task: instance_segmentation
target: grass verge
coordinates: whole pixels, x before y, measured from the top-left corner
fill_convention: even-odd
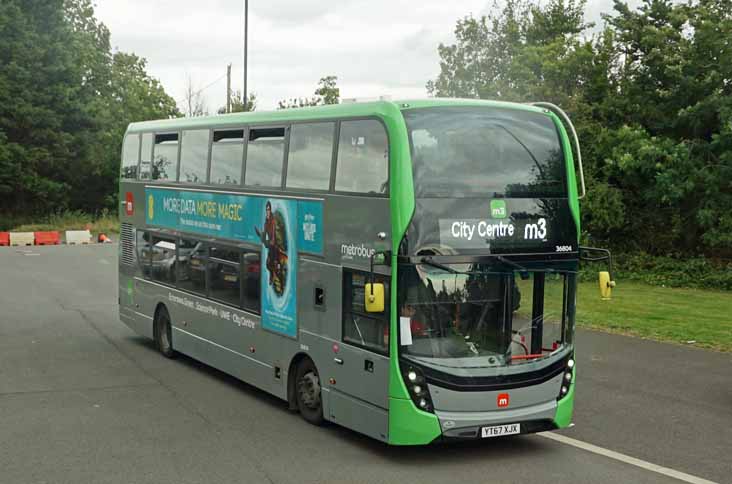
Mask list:
[[[618,281],[618,286],[613,292],[612,299],[607,301],[600,300],[597,283],[584,282],[579,284],[578,297],[577,326],[581,327],[695,346],[728,352],[732,352],[732,292],[681,288],[658,287],[636,282],[626,282]]]
[[[21,232],[50,231],[83,230],[87,228],[95,235],[99,233],[112,234],[119,234],[119,221],[117,217],[105,211],[96,216],[90,215],[80,211],[68,211],[62,213],[49,215],[47,218],[37,223],[28,223],[13,227],[8,231]]]

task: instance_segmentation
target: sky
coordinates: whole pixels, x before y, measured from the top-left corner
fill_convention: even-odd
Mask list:
[[[337,75],[342,98],[366,98],[390,95],[392,99],[426,97],[425,83],[439,74],[438,44],[454,42],[454,28],[457,20],[470,14],[479,16],[488,12],[494,0],[463,0],[448,2],[440,0],[249,0],[249,33],[248,88],[258,96],[258,110],[274,109],[280,99],[312,96],[320,77]],[[161,81],[166,91],[183,107],[186,87],[190,81],[195,90],[203,89],[202,93],[211,114],[226,103],[226,65],[232,63],[232,88],[241,90],[243,81],[243,0],[96,0],[96,17],[110,28],[112,48],[146,57],[148,73]],[[613,0],[588,0],[588,21],[598,21],[602,12],[610,11]]]

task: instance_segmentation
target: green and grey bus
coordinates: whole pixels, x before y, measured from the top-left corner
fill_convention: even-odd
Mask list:
[[[283,399],[310,423],[333,422],[390,444],[409,445],[456,439],[477,439],[550,430],[570,425],[575,389],[574,346],[575,299],[579,259],[579,199],[569,120],[560,109],[547,104],[529,105],[473,100],[431,100],[355,103],[310,108],[133,123],[127,129],[122,148],[120,191],[119,301],[121,321],[140,334],[153,339],[163,355],[185,354]]]

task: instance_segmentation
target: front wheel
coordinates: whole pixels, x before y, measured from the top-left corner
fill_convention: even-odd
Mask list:
[[[158,312],[155,322],[155,338],[156,344],[160,352],[167,358],[173,358],[175,355],[172,345],[172,326],[169,314],[166,308],[162,307]]]
[[[324,422],[322,406],[321,389],[319,376],[318,372],[313,362],[309,359],[304,359],[298,366],[296,373],[296,380],[295,385],[297,405],[301,415],[308,422],[315,425],[320,425]]]

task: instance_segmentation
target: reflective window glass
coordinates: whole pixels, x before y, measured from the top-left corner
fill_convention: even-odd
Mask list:
[[[215,131],[212,148],[210,184],[224,184],[239,185],[242,169],[242,163],[244,151],[244,129],[236,130]]]
[[[138,167],[139,158],[140,138],[139,134],[131,134],[126,136],[123,144],[121,170],[120,175],[122,179],[136,179]]]
[[[232,305],[238,307],[240,306],[241,289],[240,266],[240,252],[236,249],[232,249],[220,247],[211,247],[209,254],[209,263],[210,297]]]
[[[247,148],[245,184],[251,186],[274,187],[281,187],[282,179],[282,170],[284,155],[285,128],[255,128],[250,130]]]
[[[382,124],[375,120],[360,120],[341,122],[337,163],[335,187],[336,191],[353,192],[377,194],[385,194],[388,190],[388,146],[386,133]]]
[[[388,309],[381,313],[367,313],[365,307],[365,285],[367,281],[367,274],[348,271],[344,271],[343,278],[344,285],[343,302],[343,341],[380,353],[388,353],[389,335],[389,313]],[[374,281],[384,283],[386,297],[385,308],[389,308],[389,288],[388,281],[382,276],[376,275]]]
[[[182,134],[181,156],[180,169],[178,180],[182,182],[191,183],[206,183],[207,175],[209,130],[196,130],[194,131],[184,131]]]
[[[330,180],[330,171],[333,151],[334,123],[315,123],[313,124],[297,124],[292,126],[290,136],[287,175],[286,186],[290,188],[304,188],[328,190]]]
[[[140,162],[139,179],[144,180],[149,180],[151,176],[151,163],[152,157],[153,137],[152,133],[143,133],[141,139]]]
[[[241,272],[243,301],[242,307],[250,311],[260,313],[260,276],[261,272],[260,253],[256,252],[244,252],[242,256]]]
[[[206,273],[206,267],[208,259],[207,254],[207,250],[203,243],[195,240],[187,239],[183,239],[179,240],[178,257],[177,283],[179,288],[206,296],[206,286],[207,282]]]
[[[170,133],[168,134],[159,134],[155,136],[155,139],[151,177],[152,180],[175,180],[178,162],[178,133]]]
[[[153,242],[151,247],[149,248],[151,256],[151,279],[164,283],[175,284],[176,253],[176,240],[171,238],[153,237]]]

